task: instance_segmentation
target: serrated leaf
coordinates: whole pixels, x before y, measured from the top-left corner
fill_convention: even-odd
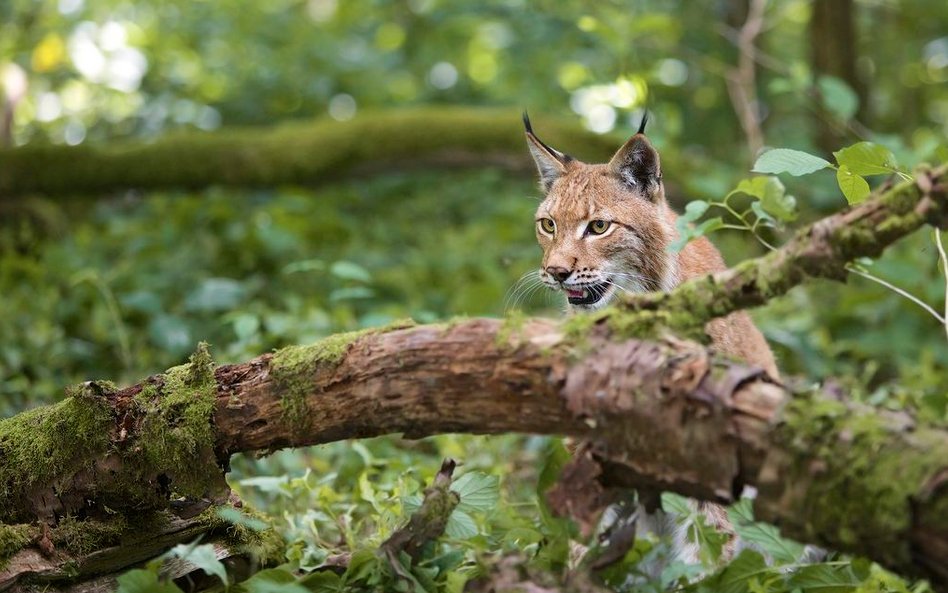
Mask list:
[[[844,81],[836,77],[823,75],[819,77],[817,83],[824,107],[841,120],[848,121],[856,114],[859,106],[859,98],[853,89]]]
[[[745,593],[749,590],[748,583],[751,579],[768,571],[765,559],[761,554],[753,550],[745,549],[717,574],[704,580],[701,584],[707,584],[709,588],[717,593]]]
[[[760,155],[754,165],[752,171],[759,173],[770,173],[774,174],[787,173],[796,176],[806,175],[825,168],[832,168],[832,164],[817,156],[798,150],[778,148],[769,150]]]
[[[796,202],[794,197],[786,194],[785,187],[779,179],[773,176],[760,176],[742,180],[734,191],[757,197],[763,210],[777,219],[787,222],[794,220],[797,216],[796,209]],[[770,216],[766,217],[773,220]]]
[[[450,537],[456,539],[468,539],[478,535],[478,529],[475,521],[470,515],[458,508],[451,513],[445,528],[445,533]]]
[[[851,172],[846,165],[841,165],[837,171],[837,182],[842,192],[850,205],[857,204],[865,200],[871,192],[868,184],[864,178]]]
[[[469,472],[454,480],[450,488],[460,496],[460,502],[457,509],[463,511],[485,511],[492,510],[495,506],[499,496],[499,477],[479,472]]]
[[[897,170],[896,160],[894,154],[883,146],[870,142],[860,142],[832,153],[840,166],[845,166],[853,173],[857,175],[869,175],[890,174]]]
[[[770,524],[754,522],[753,523],[735,524],[735,532],[745,541],[757,544],[777,562],[782,563],[792,563],[797,561],[803,556],[804,546],[794,541],[783,538],[780,534],[779,529]]]
[[[801,567],[794,572],[787,581],[787,585],[792,588],[796,587],[808,592],[827,593],[848,593],[854,590],[862,581],[856,576],[848,565],[815,564]]]
[[[168,556],[179,558],[193,565],[207,574],[218,577],[226,587],[228,580],[226,569],[217,557],[215,547],[211,544],[191,545],[193,544],[179,544],[168,551]]]
[[[664,491],[661,495],[661,506],[663,510],[683,516],[689,516],[694,512],[689,503],[687,498],[678,494]]]

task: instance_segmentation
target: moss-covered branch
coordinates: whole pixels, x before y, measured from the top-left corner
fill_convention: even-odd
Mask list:
[[[705,321],[739,310],[761,305],[800,284],[808,278],[846,279],[848,264],[861,257],[877,257],[888,246],[926,224],[943,228],[948,227],[948,164],[933,168],[920,168],[913,179],[877,190],[870,199],[855,207],[825,218],[800,230],[783,246],[765,256],[744,262],[728,270],[688,282],[670,292],[627,297],[625,305],[629,310],[659,312],[662,323],[685,331],[699,329]]]
[[[36,459],[4,456],[0,463],[6,491],[0,509],[6,523],[56,523],[69,516],[96,517],[166,510],[174,499],[224,498],[222,478],[228,456],[241,451],[263,451],[392,433],[418,437],[448,432],[568,434],[595,441],[599,456],[611,462],[602,478],[613,485],[670,490],[703,499],[728,502],[745,483],[759,485],[758,512],[801,539],[875,558],[891,567],[946,580],[944,547],[948,542],[948,487],[948,430],[910,424],[902,418],[843,403],[819,392],[792,395],[757,371],[717,357],[692,341],[619,339],[601,326],[584,336],[571,336],[556,321],[526,320],[514,328],[488,319],[452,324],[394,328],[265,355],[247,363],[214,368],[212,389],[208,389],[209,363],[201,350],[188,365],[122,390],[83,395],[0,423],[0,449],[22,451],[46,442],[44,436],[22,430],[25,423],[39,430],[52,430],[37,419],[60,418],[54,429],[65,442],[92,443],[58,466],[60,474],[35,473]],[[73,421],[61,410],[90,408],[99,422]],[[187,451],[199,461],[186,470],[179,462]],[[5,552],[18,550],[26,542],[14,537]],[[166,424],[165,432],[147,428],[155,420]],[[210,420],[197,412],[210,409]],[[93,434],[107,435],[101,444]]]
[[[170,134],[151,142],[117,142],[104,145],[89,143],[77,146],[44,145],[0,150],[0,199],[28,193],[55,195],[99,194],[118,190],[195,189],[212,185],[263,186],[322,183],[350,175],[432,166],[498,166],[531,173],[535,170],[526,150],[518,109],[456,108],[427,107],[362,114],[348,122],[298,120],[271,127]],[[560,146],[569,146],[571,153],[599,160],[609,156],[617,144],[617,139],[593,134],[574,124],[549,121],[544,122],[544,137]]]
[[[607,485],[676,491],[697,498],[727,502],[747,483],[759,486],[758,513],[800,539],[869,556],[893,568],[928,576],[944,586],[948,580],[948,429],[921,425],[901,416],[845,403],[820,391],[793,395],[758,371],[719,357],[698,344],[666,336],[662,324],[694,330],[710,317],[769,299],[810,276],[836,277],[847,259],[873,254],[926,222],[943,226],[947,218],[943,168],[891,189],[863,205],[815,224],[777,252],[664,295],[646,295],[628,307],[561,323],[537,318],[512,321],[477,320],[415,327],[409,323],[333,337],[312,345],[291,347],[241,364],[216,367],[201,346],[188,363],[121,390],[101,381],[83,384],[61,403],[0,421],[0,561],[16,567],[22,554],[42,552],[72,562],[68,545],[58,545],[54,531],[80,516],[88,533],[95,525],[111,543],[124,535],[105,528],[133,515],[162,513],[183,501],[226,501],[224,475],[230,455],[243,451],[266,451],[399,432],[413,438],[448,432],[567,434],[591,440],[603,465],[600,479]]]

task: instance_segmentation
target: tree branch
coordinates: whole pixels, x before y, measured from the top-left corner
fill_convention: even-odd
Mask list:
[[[269,128],[226,129],[214,132],[172,133],[153,142],[117,142],[106,145],[84,144],[76,146],[30,146],[0,150],[0,200],[29,193],[67,196],[97,194],[123,190],[196,189],[214,185],[251,187],[287,184],[321,184],[354,174],[361,175],[429,166],[457,167],[494,166],[532,174],[536,171],[525,147],[518,111],[507,109],[463,108],[430,108],[370,112],[345,123],[326,120],[295,122]],[[573,154],[602,158],[612,154],[617,144],[616,138],[594,134],[576,125],[551,121],[544,123],[544,137],[560,145],[568,145]]]
[[[59,529],[65,516],[105,522],[124,516],[168,510],[172,499],[226,501],[228,491],[222,475],[231,454],[243,451],[266,451],[399,432],[411,438],[449,432],[493,433],[516,432],[573,435],[593,442],[598,458],[606,460],[600,480],[607,486],[670,490],[701,499],[730,503],[746,484],[758,486],[757,516],[778,524],[791,537],[874,558],[888,567],[948,582],[948,429],[915,424],[910,418],[841,401],[829,392],[790,393],[757,370],[722,358],[698,344],[668,336],[656,320],[666,320],[676,329],[705,320],[777,296],[810,276],[839,277],[847,259],[879,253],[887,245],[927,222],[944,226],[947,217],[943,167],[890,189],[864,205],[814,224],[776,252],[667,294],[646,296],[595,316],[578,316],[564,323],[541,319],[477,320],[422,326],[406,324],[334,336],[312,345],[286,348],[241,364],[215,367],[204,346],[187,363],[122,390],[103,382],[87,382],[58,404],[0,421],[0,517],[0,542],[16,542],[0,550],[0,558],[37,541],[22,535],[38,522]]]

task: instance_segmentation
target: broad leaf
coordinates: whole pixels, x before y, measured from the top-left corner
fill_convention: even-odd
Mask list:
[[[769,571],[763,556],[756,551],[745,549],[732,561],[716,575],[705,580],[701,584],[707,584],[709,588],[717,593],[747,593],[749,589],[749,581]]]
[[[859,97],[848,84],[839,78],[828,76],[821,76],[817,82],[823,105],[832,113],[841,120],[848,121],[856,114],[859,106]]]
[[[734,191],[758,198],[763,209],[778,220],[790,222],[797,217],[795,197],[786,194],[784,185],[779,179],[773,176],[760,176],[742,180]]]
[[[760,155],[754,165],[752,171],[759,173],[770,173],[774,174],[787,173],[796,176],[806,175],[825,168],[833,168],[832,164],[817,156],[799,150],[777,148],[769,150]]]
[[[330,273],[335,276],[342,279],[358,281],[367,283],[371,281],[371,275],[365,268],[355,263],[347,261],[338,261],[333,263],[330,269]]]
[[[228,585],[228,579],[226,569],[217,557],[215,547],[211,544],[203,544],[199,545],[187,544],[179,544],[167,552],[169,556],[179,558],[193,565],[207,574],[216,576],[221,580],[224,585]]]
[[[239,588],[248,593],[308,593],[321,590],[319,586],[327,583],[312,582],[313,587],[309,588],[302,586],[293,574],[281,568],[274,568],[260,571],[244,582],[240,584]],[[333,590],[325,587],[321,587],[323,591]]]
[[[469,472],[455,479],[450,488],[460,496],[460,502],[457,508],[462,511],[485,511],[492,510],[496,505],[499,495],[499,477],[479,472]]]
[[[848,204],[857,204],[865,200],[870,193],[870,189],[868,184],[865,179],[860,176],[855,174],[845,165],[841,165],[837,171],[837,181],[840,188],[847,200]]]
[[[118,588],[116,589],[117,593],[182,593],[181,589],[169,582],[160,582],[157,574],[150,570],[136,569],[127,572],[117,578]]]
[[[883,146],[870,142],[861,142],[842,149],[833,153],[839,166],[845,166],[853,173],[857,175],[870,175],[889,174],[897,171],[896,160],[892,152]]]
[[[451,514],[446,525],[445,532],[449,537],[456,539],[468,539],[478,535],[478,528],[473,518],[465,512],[456,508]]]
[[[792,574],[787,583],[789,589],[798,588],[808,592],[823,593],[848,593],[854,590],[863,580],[856,576],[849,565],[816,564],[801,567]]]

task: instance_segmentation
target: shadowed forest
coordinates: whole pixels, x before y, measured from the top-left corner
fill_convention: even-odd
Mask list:
[[[521,112],[528,110],[538,135],[556,148],[587,162],[606,162],[649,114],[648,137],[661,155],[666,196],[681,217],[681,242],[707,234],[731,266],[777,249],[808,224],[861,203],[948,161],[948,4],[931,0],[526,1],[522,0],[273,0],[267,1],[5,0],[0,7],[0,418],[82,396],[71,385],[127,387],[192,359],[187,384],[197,389],[206,341],[215,364],[241,363],[288,346],[308,344],[335,334],[406,323],[454,325],[476,317],[506,318],[506,330],[531,317],[562,318],[565,298],[539,283],[534,214],[543,197],[523,134]],[[772,525],[757,521],[747,497],[729,506],[728,516],[751,548],[728,560],[724,539],[680,492],[661,494],[662,507],[679,515],[700,554],[696,563],[670,559],[658,573],[644,568],[670,555],[668,538],[640,537],[603,569],[582,560],[599,541],[577,520],[555,515],[546,496],[570,455],[557,436],[440,434],[417,440],[394,435],[294,448],[292,439],[229,459],[230,502],[169,490],[172,507],[202,501],[215,537],[197,532],[111,570],[58,568],[55,574],[3,582],[3,568],[26,545],[79,557],[161,528],[152,517],[94,530],[83,515],[57,512],[36,524],[1,510],[14,496],[18,426],[0,419],[0,590],[57,590],[80,577],[108,575],[102,589],[132,593],[219,590],[278,593],[382,591],[455,592],[469,591],[924,592],[946,590],[946,565],[897,575],[885,551],[860,554],[870,541],[820,555]],[[815,278],[752,310],[790,390],[824,389],[850,402],[941,431],[948,425],[948,241],[924,225],[875,257],[848,262],[844,282]],[[409,553],[394,543],[407,523],[431,502],[439,479],[459,495],[440,526]],[[35,422],[27,431],[52,430],[47,454],[29,455],[44,471],[60,471],[58,449],[83,448],[54,422]],[[948,502],[931,528],[948,534]],[[857,506],[833,500],[825,512],[853,513]],[[456,476],[442,469],[445,458],[458,461]],[[873,516],[872,499],[858,511]]]

